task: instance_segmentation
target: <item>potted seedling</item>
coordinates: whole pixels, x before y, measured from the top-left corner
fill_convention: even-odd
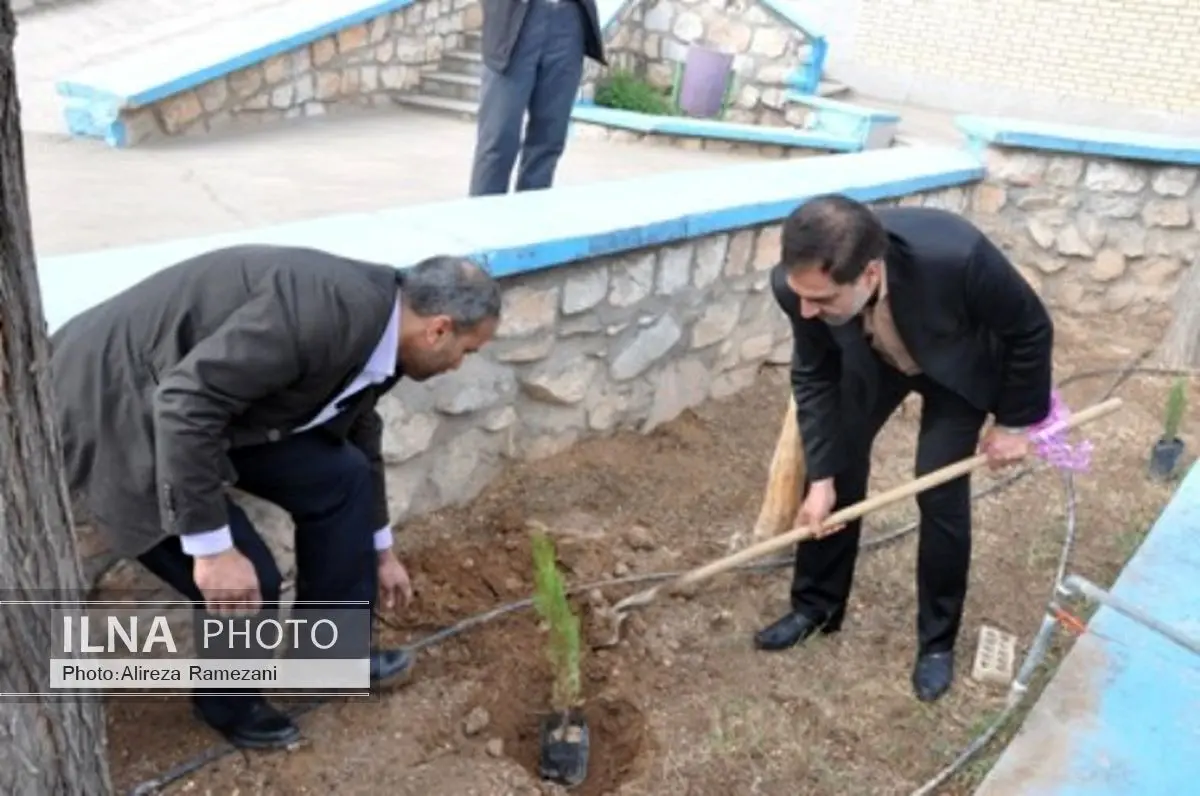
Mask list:
[[[587,775],[589,732],[580,704],[581,679],[580,674],[580,621],[568,602],[565,584],[558,567],[554,543],[545,533],[535,532],[531,537],[534,568],[534,607],[549,629],[546,648],[553,675],[552,712],[541,719],[539,768],[542,778],[570,787],[582,783]]]
[[[1168,398],[1163,433],[1152,449],[1150,459],[1150,472],[1152,477],[1162,480],[1167,480],[1174,474],[1180,458],[1184,450],[1184,444],[1178,435],[1186,401],[1186,380],[1180,377],[1173,385]]]

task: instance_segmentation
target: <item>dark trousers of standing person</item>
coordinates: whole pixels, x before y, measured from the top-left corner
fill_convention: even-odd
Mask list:
[[[559,159],[564,151],[571,113],[582,76],[585,53],[586,16],[582,6],[573,0],[527,0],[529,7],[506,72],[500,74],[485,64],[477,120],[477,139],[470,185],[470,196],[507,194],[518,153],[520,161],[515,191],[551,188]]]
[[[879,373],[876,385],[863,391],[866,395],[843,420],[850,454],[846,468],[835,477],[836,511],[864,500],[867,492],[872,444],[880,429],[912,390],[921,394],[923,400],[915,468],[918,477],[975,454],[986,414],[924,375],[907,376],[876,358]],[[967,590],[971,550],[971,504],[969,475],[919,493],[917,500],[920,515],[917,561],[918,655],[952,651],[958,634]],[[839,532],[797,545],[791,596],[793,610],[823,625],[825,633],[839,629],[851,588],[860,539],[861,520],[854,520]]]
[[[231,460],[238,474],[238,489],[273,503],[289,513],[295,524],[296,601],[375,601],[376,570],[371,511],[374,488],[368,463],[362,452],[351,444],[322,435],[321,431],[309,431],[280,442],[232,450]],[[228,511],[234,546],[252,562],[258,576],[261,596],[265,603],[280,600],[282,576],[270,550],[243,510],[230,502]],[[179,538],[172,536],[140,556],[138,561],[200,607],[205,602],[192,577],[193,559],[183,552]],[[220,730],[245,720],[264,699],[261,691],[247,689],[232,697],[226,689],[196,689],[192,698],[204,721]],[[277,610],[266,609],[255,620],[277,616]]]

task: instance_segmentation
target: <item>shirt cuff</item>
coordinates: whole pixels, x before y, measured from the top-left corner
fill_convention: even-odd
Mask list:
[[[180,537],[181,545],[184,553],[192,557],[203,556],[209,556],[224,552],[234,546],[229,525],[210,531],[184,535]]]
[[[393,544],[393,533],[391,527],[387,526],[375,532],[374,537],[374,547],[378,553],[391,548]]]

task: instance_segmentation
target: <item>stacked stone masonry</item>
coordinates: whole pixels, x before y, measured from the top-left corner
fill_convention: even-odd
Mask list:
[[[641,0],[626,7],[614,22],[607,35],[610,68],[634,72],[656,86],[667,89],[674,85],[677,71],[686,60],[690,45],[712,48],[733,55],[733,93],[726,121],[795,127],[802,126],[806,116],[805,108],[785,102],[789,77],[808,59],[810,46],[805,34],[753,0]],[[590,62],[584,74],[583,97],[593,98],[596,82],[607,71]]]
[[[775,159],[787,159],[829,155],[831,151],[802,147],[786,146],[728,139],[706,138],[657,133],[645,133],[583,122],[574,122],[572,135],[582,140],[605,140],[620,143],[636,143],[670,147],[692,151],[704,151],[743,154],[749,157]]]
[[[722,400],[750,386],[764,365],[790,362],[790,330],[770,291],[769,270],[780,256],[780,225],[773,224],[573,263],[505,280],[502,323],[495,342],[466,360],[460,370],[422,383],[403,381],[378,405],[385,422],[384,448],[392,520],[402,526],[407,518],[471,500],[512,460],[537,459],[560,453],[583,439],[628,430],[644,433],[709,399]],[[286,515],[267,503],[239,494],[237,498],[271,545],[284,572],[293,577],[292,530]],[[124,561],[103,581],[106,588],[158,588],[153,580]],[[102,568],[106,555],[93,532],[81,541],[93,573]]]
[[[1004,248],[1048,301],[1061,309],[1077,313],[1118,312],[1143,313],[1168,307],[1183,274],[1200,260],[1200,168],[992,147],[987,150],[987,179],[968,193],[956,192],[952,209],[964,209]]]
[[[390,104],[395,96],[413,91],[424,73],[436,69],[444,52],[461,48],[465,32],[478,30],[482,24],[482,8],[475,0],[419,0],[413,5],[281,54],[153,104],[123,113],[130,144],[159,135],[185,135],[216,130],[235,122],[270,122],[306,116],[320,116],[346,106],[378,106]]]

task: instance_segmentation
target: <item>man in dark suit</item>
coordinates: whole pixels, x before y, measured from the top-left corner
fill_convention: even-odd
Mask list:
[[[484,270],[462,258],[434,257],[402,270],[303,248],[247,245],[213,251],[169,267],[73,318],[52,337],[51,368],[68,486],[74,498],[120,556],[134,558],[178,591],[213,612],[263,615],[280,596],[282,576],[272,554],[243,511],[228,498],[227,487],[234,486],[286,509],[295,522],[296,601],[329,602],[382,599],[387,608],[412,596],[409,577],[393,551],[381,452],[382,421],[375,404],[401,377],[423,380],[455,368],[493,336],[500,312],[500,289]],[[256,691],[226,697],[199,690],[193,700],[200,716],[237,746],[283,747],[300,737],[295,724]],[[412,663],[403,649],[372,652],[371,679],[382,685],[403,678]]]
[[[603,38],[595,0],[483,0],[483,23],[482,42],[484,66],[477,122],[477,140],[470,185],[470,196],[507,194],[518,150],[521,156],[515,189],[519,191],[551,188],[558,161],[564,150],[571,114],[582,76],[585,56],[605,65]]]
[[[809,478],[796,526],[817,526],[834,511],[861,501],[866,495],[871,447],[878,431],[911,390],[923,396],[915,473],[920,476],[983,450],[994,467],[1024,459],[1030,446],[1024,429],[1045,419],[1050,410],[1053,324],[1039,297],[999,249],[968,221],[949,212],[925,208],[888,208],[875,211],[847,197],[829,194],[805,202],[784,221],[781,262],[772,272],[773,293],[793,326],[794,348],[791,376]],[[971,542],[970,477],[963,477],[919,494],[917,658],[911,681],[918,699],[931,702],[946,692],[953,680],[953,654],[967,589]],[[851,586],[860,533],[859,520],[821,538],[798,545],[791,591],[792,611],[757,634],[756,645],[763,650],[786,650],[817,632],[830,633],[840,629]],[[980,432],[989,413],[995,420],[980,441]]]

